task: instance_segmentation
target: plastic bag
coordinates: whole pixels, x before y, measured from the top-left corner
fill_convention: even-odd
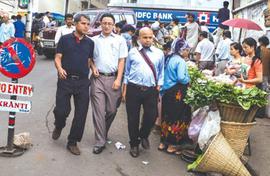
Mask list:
[[[13,142],[15,146],[23,149],[28,149],[32,146],[31,142],[30,133],[28,132],[22,132],[24,133],[20,133],[16,135],[14,135],[14,142]]]
[[[209,139],[213,136],[217,134],[220,130],[220,125],[221,119],[220,114],[218,110],[214,111],[209,111],[207,116],[206,117],[202,126],[200,132],[198,139],[198,143],[200,147],[201,150],[203,150],[206,145],[207,144]]]
[[[207,116],[209,108],[210,107],[207,106],[200,108],[194,112],[193,112],[192,116],[192,120],[188,129],[188,134],[189,138],[193,140],[195,144],[196,142],[197,144],[198,137],[202,126],[204,122],[206,116]]]

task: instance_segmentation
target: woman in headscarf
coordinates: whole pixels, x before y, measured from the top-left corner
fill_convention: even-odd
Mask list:
[[[187,43],[183,38],[177,39],[173,47],[173,54],[169,55],[165,63],[164,84],[162,88],[162,111],[161,134],[161,141],[158,150],[164,150],[166,149],[168,153],[174,153],[178,152],[177,146],[186,143],[188,139],[187,134],[187,130],[191,120],[191,109],[188,105],[184,103],[183,99],[184,99],[186,95],[187,89],[190,79],[188,72],[187,64],[183,58],[183,54],[190,48]]]

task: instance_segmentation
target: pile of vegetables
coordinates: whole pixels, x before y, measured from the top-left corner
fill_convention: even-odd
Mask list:
[[[207,105],[211,105],[213,103],[220,102],[230,104],[240,105],[243,109],[248,110],[253,106],[264,107],[267,103],[267,93],[261,90],[256,87],[247,89],[240,88],[233,85],[217,82],[207,79],[197,68],[193,67],[189,67],[189,74],[191,79],[190,86],[187,92],[187,96],[185,98],[186,103],[192,106],[196,109]]]

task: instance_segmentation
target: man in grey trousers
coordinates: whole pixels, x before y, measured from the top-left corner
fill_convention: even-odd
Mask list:
[[[116,115],[117,107],[121,100],[121,84],[124,67],[125,63],[125,59],[128,55],[128,51],[126,43],[124,38],[112,32],[115,22],[113,15],[108,13],[109,14],[104,14],[101,18],[101,26],[102,30],[101,34],[92,38],[95,44],[94,52],[94,56],[91,65],[92,74],[91,81],[91,90],[90,92],[92,109],[93,113],[93,119],[95,131],[95,144],[93,150],[93,154],[99,154],[104,150],[106,142],[109,129]]]

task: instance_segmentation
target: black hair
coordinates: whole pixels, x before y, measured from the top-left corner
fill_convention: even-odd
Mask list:
[[[204,31],[203,30],[200,34],[200,36],[205,37],[203,38],[208,38],[208,32]]]
[[[173,18],[172,20],[177,26],[179,22],[179,19],[175,18]]]
[[[255,55],[252,59],[251,67],[252,67],[257,59],[261,60],[260,56],[259,55],[258,49],[257,48],[257,44],[256,40],[251,37],[247,37],[249,38],[245,38],[242,43],[243,44],[245,44],[249,46],[254,48],[255,54]]]
[[[82,20],[80,19],[83,17],[90,21],[90,19],[87,15],[83,14],[77,14],[74,18],[74,22],[77,23]]]
[[[112,18],[114,23],[115,23],[115,19],[113,15],[110,13],[106,13],[102,15],[100,19],[100,21],[104,20],[102,19],[106,17]]]
[[[241,54],[243,50],[243,49],[240,43],[234,42],[229,45],[234,48],[234,49],[239,51],[240,55],[241,55]]]
[[[119,22],[115,24],[115,27],[117,27],[121,29],[123,28],[124,24],[121,22]]]
[[[193,19],[194,22],[195,20],[195,15],[192,13],[187,13],[187,17],[192,17]]]
[[[130,31],[133,33],[135,33],[136,29],[131,25],[124,25],[121,30],[121,33],[124,33]]]
[[[13,16],[12,14],[11,19],[16,20],[16,16],[14,14]]]
[[[224,1],[223,4],[223,6],[227,8],[229,6],[229,2],[228,1]]]
[[[269,41],[268,37],[264,36],[263,36],[258,39],[259,43],[260,43],[265,46],[268,46],[269,45]]]
[[[167,49],[171,49],[172,45],[171,47],[173,41],[170,41],[168,42],[163,45],[163,49],[166,50]]]
[[[67,20],[67,18],[72,18],[73,20],[73,15],[71,14],[66,14],[65,16],[65,20]]]
[[[223,36],[228,37],[226,38],[231,38],[231,32],[229,30],[225,30],[224,32],[223,30]]]
[[[16,17],[19,21],[20,20],[22,19],[22,16],[18,14]]]
[[[204,22],[200,22],[200,25],[206,25],[206,22],[202,21]]]

